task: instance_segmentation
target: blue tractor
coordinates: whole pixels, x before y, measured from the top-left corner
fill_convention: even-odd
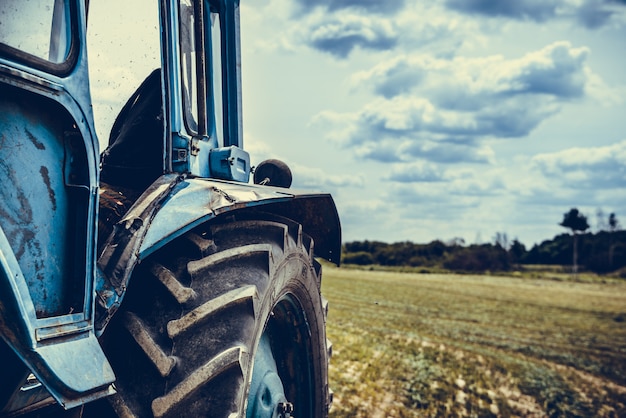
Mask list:
[[[135,14],[137,0],[114,6],[105,0],[102,12],[154,18],[154,24],[119,26],[116,18],[93,15],[94,0],[0,0],[0,417],[326,417],[332,400],[327,378],[330,349],[325,330],[327,303],[320,293],[321,267],[314,256],[339,263],[341,235],[337,211],[330,194],[292,192],[290,170],[281,161],[267,160],[252,168],[242,141],[239,0],[150,0]],[[106,148],[101,154],[94,119],[96,104],[93,73],[107,74],[107,65],[87,42],[88,25],[99,21],[112,29],[98,36],[118,36],[132,43],[146,27],[156,47],[156,63],[143,74],[122,101],[111,121]],[[143,63],[145,51],[124,52],[126,41],[109,47],[115,57],[131,56],[128,65]],[[120,83],[119,75],[111,75],[110,83]]]

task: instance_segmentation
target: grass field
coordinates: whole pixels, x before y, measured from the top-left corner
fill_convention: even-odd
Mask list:
[[[329,378],[335,395],[331,417],[500,416],[534,416],[626,417],[626,281],[612,280],[574,281],[470,275],[421,274],[367,271],[324,266],[323,292],[330,303],[328,337],[334,345]]]

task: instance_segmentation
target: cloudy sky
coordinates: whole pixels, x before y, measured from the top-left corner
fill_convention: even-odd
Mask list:
[[[342,219],[344,241],[367,240],[428,242],[434,239],[464,238],[467,243],[490,242],[497,231],[530,245],[566,231],[558,225],[566,211],[575,206],[588,216],[593,229],[597,228],[596,211],[613,212],[626,226],[626,0],[605,0],[242,0],[242,21],[245,147],[252,153],[253,163],[269,157],[283,159],[293,169],[295,188],[329,191],[334,195]]]

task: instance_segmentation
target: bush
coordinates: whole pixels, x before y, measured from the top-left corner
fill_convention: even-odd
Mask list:
[[[365,265],[369,265],[374,264],[374,260],[371,254],[367,252],[363,251],[360,251],[352,253],[345,253],[343,256],[342,263],[348,264]]]
[[[444,267],[451,270],[457,270],[471,272],[498,271],[505,271],[510,269],[509,257],[507,252],[501,247],[497,245],[486,244],[484,245],[473,245],[456,252],[449,257],[444,263]]]

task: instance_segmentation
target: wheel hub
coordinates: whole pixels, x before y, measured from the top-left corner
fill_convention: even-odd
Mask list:
[[[283,384],[278,374],[276,363],[273,354],[268,336],[265,332],[261,338],[255,357],[254,364],[253,375],[248,399],[247,418],[288,418],[292,417],[293,409],[293,405],[287,401],[284,390]]]

